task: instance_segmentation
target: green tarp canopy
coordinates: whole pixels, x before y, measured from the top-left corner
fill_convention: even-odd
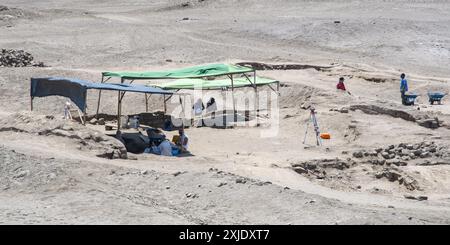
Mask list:
[[[214,80],[194,79],[181,79],[170,82],[162,84],[151,84],[150,86],[158,87],[165,90],[188,89],[200,89],[207,90],[227,88],[231,87],[231,80],[229,79]],[[247,78],[237,78],[233,79],[233,87],[237,88],[242,87],[253,86],[254,79],[253,77],[249,77],[251,84]],[[258,77],[256,79],[256,86],[266,85],[274,83],[278,83],[278,81],[270,79]]]
[[[242,66],[225,64],[208,64],[210,65],[197,66],[167,71],[160,71],[138,72],[131,72],[127,71],[121,72],[104,72],[102,73],[104,77],[120,77],[120,78],[133,80],[134,79],[175,79],[198,78],[216,76],[228,75],[235,74],[240,74],[255,71],[251,68]]]

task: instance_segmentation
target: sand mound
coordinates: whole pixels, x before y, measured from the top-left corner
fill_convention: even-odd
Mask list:
[[[58,119],[53,116],[40,115],[35,113],[27,112],[20,112],[8,117],[0,120],[0,132],[4,132],[9,131],[34,134],[45,136],[56,136],[65,137],[73,140],[78,145],[80,150],[90,151],[94,151],[98,156],[112,159],[117,158],[127,159],[127,152],[124,145],[119,141],[102,133],[76,123],[68,121],[62,119]]]

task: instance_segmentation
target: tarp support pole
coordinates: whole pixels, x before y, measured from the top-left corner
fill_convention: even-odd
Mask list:
[[[259,111],[259,99],[257,90],[256,79],[256,71],[255,69],[253,73],[254,83],[255,99],[255,103],[256,115],[255,120],[256,118],[256,124],[258,127],[259,121],[258,123]]]
[[[163,97],[164,103],[164,112],[166,115],[167,110],[166,103],[166,96],[164,93]]]
[[[267,84],[267,85],[270,89],[276,93],[277,93],[278,96],[278,86],[276,91],[270,84]]]
[[[86,125],[87,111],[87,96],[86,94],[85,103],[85,104],[82,117],[83,117],[83,119],[79,118],[82,120],[83,125]],[[80,116],[81,118],[81,115]]]
[[[148,97],[146,93],[144,94],[145,98],[146,110],[147,113],[148,111]]]
[[[186,116],[185,117],[185,113],[184,106],[182,100],[181,95],[179,95],[179,102],[182,108],[183,117],[181,118],[182,124],[181,123],[182,129],[184,129],[184,120]],[[185,95],[183,95],[184,99],[184,101],[186,100]]]
[[[32,112],[33,110],[33,101],[34,97],[32,96],[30,96],[30,108]]]
[[[233,76],[232,74],[230,75],[232,90],[232,94],[233,110],[234,118],[234,122],[236,122],[237,118],[236,108],[235,104],[234,93],[234,83]]]
[[[117,118],[118,122],[117,123],[117,132],[119,132],[121,127],[121,107],[123,95],[122,96],[121,91],[118,91],[118,101]],[[121,83],[125,82],[124,81],[123,77],[122,79],[121,77]]]
[[[99,109],[101,100],[101,96],[102,90],[99,90],[98,100],[96,112],[96,117],[98,120]],[[111,77],[108,77],[105,81],[104,79],[104,75],[102,74],[101,84],[102,83],[104,83],[108,81]]]

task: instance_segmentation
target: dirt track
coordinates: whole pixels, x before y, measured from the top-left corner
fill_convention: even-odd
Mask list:
[[[82,1],[75,5],[70,1],[18,1],[2,0],[0,4],[14,10],[0,11],[0,48],[23,49],[50,67],[0,68],[0,222],[7,223],[198,224],[446,224],[450,224],[450,160],[444,157],[450,144],[450,104],[447,97],[441,106],[429,106],[425,94],[432,89],[449,93],[450,61],[450,4],[446,1],[423,3],[415,1],[323,1],[316,3],[309,1],[193,1],[186,8],[181,5],[184,1],[164,1],[150,4],[146,1]],[[42,127],[57,125],[65,98],[55,97],[35,100],[36,115],[26,120],[14,113],[29,110],[29,78],[43,76],[66,76],[98,81],[103,70],[122,70],[167,69],[212,62],[260,62],[270,64],[295,64],[327,67],[326,69],[262,70],[257,74],[281,81],[280,114],[280,131],[276,137],[268,139],[260,138],[261,128],[238,128],[230,129],[194,128],[188,130],[193,158],[167,158],[150,155],[136,155],[137,160],[110,160],[96,157],[98,148],[78,138],[50,133],[39,133]],[[442,155],[408,160],[406,166],[377,165],[353,156],[356,151],[369,151],[400,144],[416,144],[433,141]],[[301,145],[309,113],[305,108],[310,102],[316,107],[322,131],[331,133],[333,139],[321,148]],[[347,169],[324,168],[327,178],[319,178],[312,172],[300,174],[291,169],[293,164],[335,158],[357,162]],[[414,108],[400,105],[398,75],[402,72],[407,73],[412,91],[422,95]],[[375,177],[382,169],[394,167],[402,174],[416,180],[420,189],[410,190],[398,182]],[[144,99],[136,96],[126,96],[124,114],[140,113],[144,110]],[[113,115],[116,111],[115,93],[105,93],[101,111]],[[344,76],[352,96],[335,91],[335,84],[339,76]],[[95,112],[97,93],[88,92],[88,113]],[[436,117],[440,120],[440,127],[436,129],[427,128],[422,122]],[[161,98],[154,97],[150,104],[154,112],[162,109]],[[427,201],[406,200],[404,195],[427,196]],[[57,119],[41,120],[37,114],[54,115]],[[444,163],[437,165],[425,165],[426,161]]]

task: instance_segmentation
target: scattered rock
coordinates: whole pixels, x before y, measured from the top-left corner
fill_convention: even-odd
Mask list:
[[[18,172],[15,176],[14,174],[13,178],[17,179],[25,177],[30,173],[27,171],[22,171]]]
[[[97,122],[98,125],[105,125],[105,119],[103,118],[99,118]]]
[[[247,181],[246,180],[242,178],[238,178],[237,180],[236,178],[236,183],[245,184]]]
[[[424,201],[429,199],[428,198],[427,196],[416,196],[408,195],[404,195],[405,198],[408,199],[420,201]]]
[[[358,158],[362,158],[364,155],[365,154],[361,151],[356,151],[358,152],[354,152],[353,155],[354,157]]]
[[[96,118],[92,118],[89,122],[90,124],[95,125],[96,125],[98,120]]]
[[[199,197],[198,194],[192,193],[187,193],[184,195],[188,198],[198,198]]]
[[[227,183],[223,182],[222,182],[218,184],[217,187],[221,187],[225,185],[227,185]]]
[[[384,177],[388,179],[389,181],[393,182],[398,181],[400,185],[404,185],[407,189],[412,191],[415,190],[420,190],[420,188],[417,181],[413,178],[412,177],[402,173],[395,169],[390,168],[386,168],[381,171],[376,173],[375,177],[379,179]]]
[[[428,119],[418,120],[417,123],[421,126],[428,128],[435,129],[440,127],[440,123],[437,117],[433,119]]]

